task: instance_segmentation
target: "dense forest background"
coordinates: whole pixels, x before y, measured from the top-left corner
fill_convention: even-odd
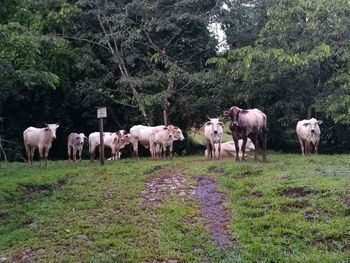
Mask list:
[[[66,138],[71,131],[88,133],[98,130],[95,106],[106,105],[108,109],[108,117],[105,121],[105,131],[127,129],[136,124],[158,125],[167,122],[175,124],[185,131],[204,123],[207,115],[218,116],[232,105],[248,108],[258,107],[267,114],[269,127],[268,148],[286,151],[298,151],[298,146],[294,130],[298,120],[313,116],[323,120],[320,152],[345,152],[350,150],[350,21],[350,2],[346,0],[221,0],[78,0],[2,0],[0,6],[0,140],[9,160],[19,160],[24,158],[22,132],[28,126],[43,127],[44,123],[61,123],[57,132],[58,138],[54,143],[50,153],[50,159],[66,158]],[[226,43],[219,43],[215,34],[210,28],[214,23],[226,34]],[[191,153],[192,146],[189,141],[178,145]]]

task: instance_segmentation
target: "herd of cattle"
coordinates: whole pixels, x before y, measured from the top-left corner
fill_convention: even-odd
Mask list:
[[[204,124],[204,134],[206,145],[205,157],[209,158],[217,158],[229,156],[235,156],[237,161],[245,160],[245,151],[255,150],[255,159],[257,159],[258,145],[262,146],[263,161],[266,161],[267,118],[265,114],[258,109],[242,109],[236,106],[233,106],[222,114],[231,118],[231,122],[229,127],[232,133],[233,141],[222,142],[224,123],[219,120],[221,118],[211,118]],[[185,140],[181,129],[173,125],[162,125],[153,127],[140,125],[135,125],[130,129],[130,133],[126,133],[124,129],[116,132],[103,132],[103,138],[104,146],[111,149],[112,160],[120,158],[120,150],[131,143],[133,147],[133,156],[138,159],[138,147],[139,143],[145,147],[150,149],[151,157],[158,160],[166,157],[167,151],[172,157],[173,145],[173,141]],[[52,141],[56,138],[56,129],[60,126],[57,124],[47,124],[45,128],[28,127],[23,133],[23,137],[29,166],[33,163],[34,150],[38,147],[40,159],[44,159],[46,165],[49,151],[52,145]],[[296,131],[303,155],[313,152],[318,153],[318,149],[320,136],[320,129],[318,125],[323,122],[313,119],[299,121],[296,127]],[[95,132],[90,134],[88,138],[82,133],[71,133],[68,137],[67,143],[68,155],[68,160],[75,162],[78,154],[80,161],[85,139],[88,139],[89,147],[90,161],[94,161],[96,147],[100,146],[100,132]]]

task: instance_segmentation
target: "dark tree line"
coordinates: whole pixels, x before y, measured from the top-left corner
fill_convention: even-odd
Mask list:
[[[72,131],[89,133],[97,130],[96,106],[107,105],[109,118],[105,122],[105,130],[128,129],[135,124],[148,124],[175,123],[185,131],[204,122],[207,115],[218,116],[233,104],[244,108],[258,107],[266,113],[269,120],[269,148],[290,151],[298,149],[294,131],[297,120],[313,115],[323,120],[321,152],[347,151],[349,146],[350,100],[349,86],[350,80],[350,7],[345,0],[328,1],[316,0],[307,1],[289,0],[230,0],[124,0],[120,1],[104,0],[4,0],[0,7],[0,135],[1,145],[10,160],[23,158],[22,133],[27,126],[42,127],[45,122],[60,122],[57,139],[50,154],[52,158],[65,158],[66,136]],[[219,24],[226,36],[228,50],[218,50],[218,41],[208,26],[214,22]],[[180,147],[191,147],[189,142]]]

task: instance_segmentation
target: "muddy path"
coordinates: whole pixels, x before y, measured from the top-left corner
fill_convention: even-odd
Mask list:
[[[232,239],[227,227],[230,220],[230,216],[228,212],[224,207],[223,204],[226,200],[226,196],[222,193],[218,192],[217,187],[215,180],[209,177],[205,176],[197,176],[197,186],[195,190],[195,195],[199,202],[201,207],[201,212],[202,216],[205,220],[211,232],[212,239],[216,247],[226,247],[232,244]]]
[[[229,213],[224,207],[223,205],[226,200],[226,195],[217,190],[217,183],[213,178],[206,176],[198,176],[194,177],[195,180],[187,178],[185,173],[183,171],[169,170],[161,170],[153,177],[145,183],[145,187],[141,193],[140,198],[140,205],[150,208],[157,205],[160,205],[167,196],[175,196],[182,202],[192,202],[196,199],[200,206],[200,213],[202,218],[210,231],[213,243],[218,248],[229,247],[232,243],[232,238],[228,230],[228,224],[231,217]]]

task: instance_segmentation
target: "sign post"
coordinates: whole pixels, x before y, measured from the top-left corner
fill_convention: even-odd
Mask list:
[[[106,118],[107,116],[107,108],[105,107],[97,107],[97,117],[99,120],[100,139],[100,157],[101,165],[104,165],[105,161],[104,156],[104,148],[103,123],[103,118]]]

